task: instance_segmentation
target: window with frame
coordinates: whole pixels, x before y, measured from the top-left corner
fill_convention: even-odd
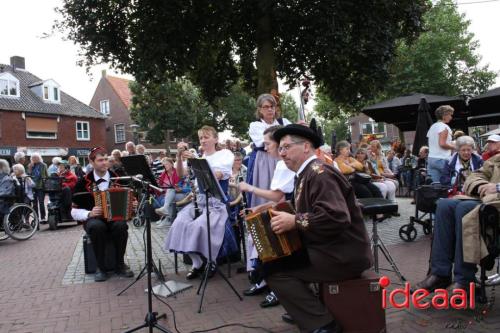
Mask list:
[[[363,136],[364,135],[377,134],[385,134],[386,130],[385,129],[385,123],[369,122],[367,123],[363,123],[361,127]]]
[[[86,141],[90,140],[90,129],[89,122],[87,121],[76,121],[76,137],[78,141]]]
[[[126,141],[125,132],[125,125],[123,124],[116,124],[114,125],[115,135],[115,143],[122,143]]]
[[[5,73],[5,75],[0,75],[0,97],[19,97],[20,93],[19,86],[19,81],[13,76],[8,73]]]
[[[57,133],[58,129],[57,118],[46,118],[30,117],[26,117],[26,137],[30,139],[57,139]]]
[[[101,100],[100,103],[100,111],[102,114],[109,115],[110,113],[110,109],[109,100]]]
[[[60,101],[60,97],[59,88],[55,86],[51,85],[44,85],[43,88],[43,96],[44,100],[51,102],[59,103]]]

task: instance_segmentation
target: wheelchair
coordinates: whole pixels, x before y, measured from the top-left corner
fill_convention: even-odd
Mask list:
[[[39,219],[37,213],[31,206],[26,198],[25,193],[24,179],[18,179],[19,183],[15,187],[15,192],[10,196],[6,196],[0,197],[0,223],[0,240],[4,240],[10,238],[21,241],[31,238],[39,228]]]
[[[71,216],[71,196],[72,198],[71,190],[67,187],[62,187],[62,182],[63,178],[53,176],[44,180],[44,192],[49,194],[50,201],[47,207],[47,219],[49,230],[57,230],[58,224],[69,222],[75,222]],[[64,197],[68,201],[69,199],[69,205],[64,205]]]

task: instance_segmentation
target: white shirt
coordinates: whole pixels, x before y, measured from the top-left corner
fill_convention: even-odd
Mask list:
[[[203,156],[207,161],[211,168],[215,172],[220,171],[223,175],[222,180],[229,179],[232,175],[232,168],[234,161],[234,154],[230,150],[226,149],[221,150],[216,152],[208,156],[204,154]]]
[[[270,187],[271,190],[279,190],[284,193],[289,193],[293,192],[294,188],[294,181],[295,173],[289,169],[287,167],[283,160],[280,160],[276,165]]]
[[[296,173],[297,177],[299,177],[301,173],[309,163],[313,160],[317,159],[317,157],[318,156],[314,155],[310,157],[305,161],[304,161]]]
[[[72,218],[77,221],[84,221],[88,219],[88,216],[90,211],[85,209],[76,208],[72,208],[71,213]],[[110,184],[110,173],[107,171],[104,177],[99,177],[96,173],[94,169],[93,173],[96,184],[98,180],[103,179],[104,181],[97,185],[100,191],[104,191],[108,189]]]
[[[263,146],[264,134],[263,134],[266,129],[272,126],[278,126],[281,124],[276,120],[271,124],[266,123],[265,121],[261,119],[261,120],[250,123],[249,130],[249,135],[252,141],[255,145],[257,147],[261,147]],[[285,126],[290,124],[290,122],[286,118],[282,118],[283,120],[283,125]]]
[[[427,134],[428,139],[429,143],[429,157],[432,158],[443,159],[447,159],[451,156],[452,152],[450,149],[443,149],[439,144],[439,134],[445,130],[447,131],[447,136],[446,143],[450,145],[452,144],[452,131],[450,127],[442,121],[438,121],[431,126]]]

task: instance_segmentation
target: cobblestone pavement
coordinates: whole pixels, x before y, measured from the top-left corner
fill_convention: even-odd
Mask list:
[[[114,277],[103,283],[93,283],[93,276],[84,274],[82,247],[82,229],[71,225],[54,231],[48,231],[46,225],[30,240],[22,242],[8,240],[0,242],[0,282],[0,332],[119,332],[143,323],[147,307],[147,301],[144,291],[147,281],[143,278],[119,297],[115,295],[133,280]],[[273,332],[298,332],[294,327],[281,322],[282,308],[261,309],[258,304],[263,297],[246,297],[240,302],[219,276],[209,281],[202,314],[197,313],[199,297],[195,294],[199,281],[194,281],[193,287],[166,301],[174,310],[178,329],[182,332],[207,329],[229,323],[242,323],[246,325],[263,327]],[[458,311],[454,310],[398,310],[390,308],[386,312],[388,332],[500,332],[500,309],[495,299],[499,292],[492,288],[487,290],[492,304],[490,308],[479,307],[475,310]],[[428,267],[430,241],[429,236],[424,235],[421,227],[417,225],[418,235],[414,242],[403,242],[398,235],[399,226],[409,223],[409,217],[416,213],[408,198],[398,198],[400,217],[394,217],[379,224],[379,233],[406,278],[413,284],[424,278]],[[174,274],[174,264],[173,255],[164,253],[161,248],[167,228],[153,228],[153,246],[155,262],[161,261],[162,268],[168,279],[185,282],[185,267],[179,259],[179,275]],[[144,265],[143,228],[131,227],[126,259],[136,275]],[[174,331],[173,316],[167,307],[154,298],[153,305],[155,311],[168,313],[168,320],[160,320],[161,324]],[[235,274],[235,264],[232,269],[231,281],[240,292],[248,286],[246,274]],[[258,332],[251,329],[232,326],[217,332]],[[389,276],[394,283],[398,279],[391,273]],[[387,267],[387,263],[383,259],[380,266]],[[371,232],[371,222],[367,222],[368,231]]]

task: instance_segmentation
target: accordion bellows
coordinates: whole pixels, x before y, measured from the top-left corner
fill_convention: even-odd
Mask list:
[[[289,255],[298,250],[302,247],[299,235],[297,230],[294,230],[278,235],[274,233],[271,227],[272,210],[279,211],[284,211],[295,215],[295,211],[289,202],[282,202],[275,205],[268,205],[261,209],[246,216],[245,218],[248,232],[251,234],[253,240],[260,259],[264,262],[270,262]]]
[[[133,198],[131,189],[120,187],[110,188],[105,191],[94,191],[93,193],[96,206],[102,207],[104,219],[109,222],[120,221],[127,221],[131,219],[133,214],[133,207],[132,202]]]

